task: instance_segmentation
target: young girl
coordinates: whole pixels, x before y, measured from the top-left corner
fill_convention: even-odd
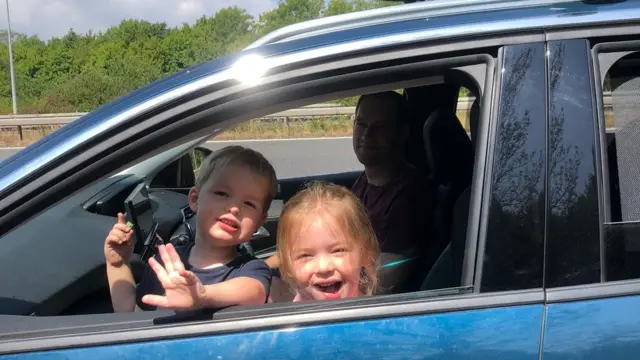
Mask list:
[[[344,187],[322,182],[313,182],[293,197],[285,204],[279,222],[277,237],[277,258],[282,277],[291,286],[295,293],[294,301],[334,299],[372,295],[376,285],[380,253],[379,246],[368,217],[363,206],[350,190]]]

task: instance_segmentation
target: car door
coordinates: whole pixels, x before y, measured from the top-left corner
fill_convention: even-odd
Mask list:
[[[444,69],[478,65],[484,69],[483,96],[473,180],[468,202],[451,226],[467,229],[450,240],[463,249],[451,253],[462,266],[462,277],[454,288],[317,303],[275,304],[253,307],[233,307],[216,311],[177,313],[165,311],[124,314],[100,314],[48,317],[7,315],[0,317],[0,359],[63,358],[67,359],[106,358],[134,359],[143,358],[285,359],[303,357],[361,359],[377,358],[456,359],[538,359],[543,312],[542,270],[544,235],[544,175],[546,146],[544,131],[545,48],[542,42],[498,47],[469,56],[453,54],[426,57],[408,65],[377,60],[375,53],[354,56],[350,62],[370,62],[373,66],[340,69],[340,63],[327,60],[310,73],[303,62],[271,75],[279,80],[256,89],[238,86],[223,90],[227,101],[213,102],[220,93],[202,91],[199,98],[176,99],[172,106],[132,118],[109,134],[100,134],[81,147],[85,151],[54,158],[57,166],[38,169],[52,178],[42,179],[37,172],[28,174],[30,183],[2,180],[17,191],[2,198],[3,224],[7,228],[23,221],[22,228],[30,223],[17,217],[31,210],[35,218],[41,214],[34,207],[45,208],[65,197],[64,191],[72,191],[144,154],[156,153],[176,141],[219,131],[227,119],[247,119],[261,112],[345,90],[395,89],[409,81],[434,81],[428,77]],[[37,301],[35,308],[54,299],[38,286],[43,284],[36,267],[19,282],[9,277],[8,265],[18,265],[19,257],[10,264],[10,256],[34,249],[6,246],[0,250],[3,263],[2,282],[14,286],[1,288],[3,301]],[[39,268],[65,270],[65,262],[52,261],[53,252],[39,257]],[[72,248],[78,255],[83,248],[101,251],[102,244],[83,244]],[[71,278],[70,273],[47,277],[48,283]],[[80,121],[75,138],[87,130]],[[22,281],[31,287],[20,286],[20,297],[13,295]],[[47,181],[58,182],[44,191]],[[337,68],[346,73],[329,76]],[[14,199],[28,199],[23,203],[13,204]],[[228,95],[235,90],[243,94]],[[26,196],[32,190],[37,196]]]
[[[542,359],[635,359],[640,348],[640,316],[637,310],[640,303],[639,220],[638,199],[640,179],[638,155],[640,140],[638,109],[640,102],[640,46],[637,25],[623,31],[609,29],[571,34],[570,40],[549,41],[550,73],[559,80],[550,84],[550,123],[563,121],[563,136],[557,139],[558,169],[550,174],[550,205],[554,220],[549,229],[547,251],[547,305]]]

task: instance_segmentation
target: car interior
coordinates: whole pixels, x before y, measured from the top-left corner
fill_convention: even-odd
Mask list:
[[[618,158],[618,152],[627,150],[633,144],[617,144],[617,138],[622,137],[633,132],[638,131],[632,128],[636,125],[636,121],[626,122],[621,111],[626,110],[624,107],[629,100],[634,101],[637,95],[637,89],[629,89],[630,84],[638,78],[638,74],[637,67],[640,63],[640,53],[636,52],[626,56],[619,60],[612,66],[607,74],[606,79],[610,83],[612,100],[616,106],[615,106],[612,114],[613,122],[612,126],[606,129],[606,141],[607,147],[610,194],[611,218],[613,222],[630,220],[623,218],[621,206],[621,199],[619,179]],[[625,99],[625,92],[632,92],[632,97]]]
[[[465,254],[466,228],[469,206],[470,189],[474,166],[475,133],[478,125],[482,95],[480,85],[483,81],[460,69],[450,69],[438,74],[442,81],[401,89],[408,103],[411,130],[406,146],[407,161],[422,170],[430,178],[427,185],[435,196],[433,205],[434,218],[425,220],[425,232],[414,240],[427,244],[427,252],[414,258],[399,262],[393,256],[385,258],[395,266],[381,267],[380,272],[380,283],[385,285],[386,293],[402,293],[460,287],[462,266]],[[157,231],[157,237],[150,236],[147,242],[137,241],[132,266],[136,281],[140,280],[146,267],[142,253],[163,242],[170,242],[177,245],[193,241],[194,213],[188,208],[186,195],[195,182],[195,175],[201,161],[212,151],[199,144],[162,167],[149,178],[123,174],[114,176],[87,188],[16,231],[15,236],[35,236],[57,219],[46,215],[52,211],[76,217],[75,224],[82,228],[69,229],[68,234],[79,233],[96,239],[84,239],[78,250],[93,254],[80,259],[73,271],[77,272],[74,282],[63,289],[43,289],[39,296],[44,300],[37,304],[0,298],[0,309],[9,315],[68,315],[110,313],[112,310],[102,255],[102,248],[89,250],[89,244],[102,244],[118,213],[126,210],[126,200],[141,194],[131,194],[144,181],[147,185],[141,201],[149,201]],[[342,173],[306,177],[279,179],[278,193],[268,212],[268,219],[249,244],[243,244],[240,250],[264,259],[274,254],[279,214],[284,203],[310,180],[325,180],[350,188],[361,171],[351,171]],[[470,92],[469,97],[473,102],[467,117],[468,129],[461,123],[457,106],[460,92],[463,88]],[[285,297],[274,302],[291,300]]]
[[[636,178],[637,171],[633,166],[637,151],[637,137],[638,131],[637,110],[638,96],[640,89],[640,75],[637,68],[640,63],[640,52],[632,52],[617,60],[608,71],[604,79],[610,88],[612,108],[611,113],[605,114],[605,120],[610,118],[611,122],[606,124],[606,146],[607,174],[609,201],[609,221],[605,224],[607,256],[606,260],[607,274],[607,280],[623,280],[637,278],[640,274],[640,248],[637,238],[637,234],[640,229],[638,222],[637,199],[637,185],[634,181],[624,180]],[[619,164],[626,164],[622,168]]]

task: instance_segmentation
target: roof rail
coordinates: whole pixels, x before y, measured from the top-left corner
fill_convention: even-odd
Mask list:
[[[298,38],[308,35],[330,32],[347,29],[408,20],[430,16],[452,15],[459,13],[467,13],[473,11],[484,11],[533,6],[563,2],[580,1],[582,0],[431,0],[361,11],[316,19],[286,26],[270,33],[257,40],[244,49],[250,49],[287,39]],[[399,0],[405,3],[413,0]]]

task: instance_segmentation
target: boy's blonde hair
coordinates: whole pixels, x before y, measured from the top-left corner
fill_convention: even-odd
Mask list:
[[[280,260],[280,271],[284,280],[293,286],[296,282],[293,267],[293,261],[291,254],[294,242],[299,238],[308,217],[323,217],[339,228],[333,230],[343,234],[357,248],[362,266],[360,290],[364,295],[371,295],[377,284],[377,272],[379,265],[380,252],[378,242],[365,209],[359,200],[351,191],[344,187],[326,182],[315,181],[310,183],[288,201],[283,208],[279,221],[277,235],[277,253]]]
[[[201,188],[207,181],[213,177],[217,177],[227,166],[237,166],[239,165],[248,167],[251,171],[269,181],[269,191],[263,204],[265,213],[269,208],[272,201],[276,196],[278,183],[275,171],[271,164],[261,153],[254,150],[237,145],[231,145],[220,149],[207,156],[203,162],[198,172],[195,183],[196,188]]]

